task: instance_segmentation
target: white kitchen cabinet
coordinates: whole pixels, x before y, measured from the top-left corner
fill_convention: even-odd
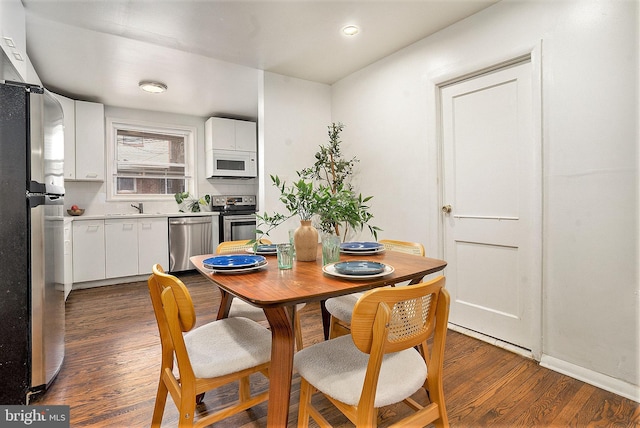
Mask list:
[[[105,173],[105,129],[104,104],[75,100],[75,179],[83,181],[104,181]]]
[[[151,273],[153,264],[159,263],[164,269],[168,270],[169,266],[168,245],[168,220],[164,218],[150,218],[138,219],[138,274],[144,274]]]
[[[257,136],[256,123],[247,121],[235,121],[235,136],[236,150],[243,151],[256,152],[257,148]]]
[[[138,219],[109,219],[104,220],[105,234],[105,256],[106,278],[111,278],[124,277],[138,274]]]
[[[0,3],[0,45],[15,68],[18,72],[23,81],[27,81],[26,27],[25,12],[22,2],[19,0],[2,0]]]
[[[146,218],[104,219],[105,239],[105,278],[116,278],[151,273],[154,263],[159,263],[167,269],[168,263],[168,223],[166,217],[150,217]]]
[[[151,273],[153,264],[159,263],[163,268],[168,269],[169,262],[168,249],[168,219],[164,217],[124,218],[113,218],[90,220],[81,220],[77,219],[73,221],[73,283],[126,277]]]
[[[105,243],[104,220],[83,220],[81,221],[73,221],[73,279],[74,283],[79,282],[99,280],[105,279],[106,270],[105,265]]]
[[[235,120],[220,118],[211,117],[205,123],[205,151],[209,151],[213,149],[234,150],[235,148]]]
[[[75,120],[75,101],[71,99],[58,94],[52,94],[60,103],[63,109],[64,119],[63,123],[64,127],[64,176],[65,180],[75,180],[76,176],[76,149]]]
[[[214,149],[219,150],[227,150],[256,152],[257,148],[256,122],[243,121],[231,119],[212,117],[205,122],[205,153]]]

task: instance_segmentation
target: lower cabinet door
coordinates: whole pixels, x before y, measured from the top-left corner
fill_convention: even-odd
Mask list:
[[[105,226],[103,220],[84,220],[80,221],[73,221],[73,283],[88,281],[100,280],[105,279],[105,236],[104,232]]]
[[[138,240],[139,244],[138,253],[138,272],[141,274],[151,273],[153,264],[159,263],[165,270],[169,270],[168,239],[168,218],[146,218],[144,219],[138,219]]]
[[[105,246],[106,278],[124,277],[138,274],[138,219],[122,219],[118,220],[105,220]]]

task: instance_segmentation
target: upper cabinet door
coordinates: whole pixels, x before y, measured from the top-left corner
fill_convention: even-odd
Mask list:
[[[257,148],[256,139],[257,139],[256,128],[256,122],[240,121],[235,121],[235,132],[236,150],[243,151],[256,152]]]
[[[76,180],[97,181],[104,181],[105,171],[105,139],[104,104],[80,101],[75,101],[76,131]]]
[[[205,151],[218,150],[246,151],[253,152],[257,151],[257,145],[256,122],[251,122],[231,119],[212,117],[205,122]]]
[[[213,117],[208,119],[205,124],[205,136],[206,150],[208,151],[212,149],[235,150],[235,120],[222,118],[217,118]]]

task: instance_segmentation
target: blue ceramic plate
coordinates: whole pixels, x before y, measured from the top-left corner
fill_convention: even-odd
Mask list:
[[[255,252],[257,254],[266,254],[268,255],[277,253],[277,249],[276,244],[261,244],[263,245],[258,245]],[[251,248],[250,251],[253,252],[253,248]]]
[[[368,252],[382,249],[385,247],[381,244],[376,242],[346,242],[340,244],[340,249],[349,251],[353,252],[360,251],[366,251]]]
[[[381,263],[369,261],[347,261],[343,262],[335,263],[334,267],[337,273],[345,275],[357,275],[361,276],[366,275],[373,275],[378,274],[383,272],[385,268],[385,265]]]
[[[344,254],[353,255],[371,255],[380,254],[384,252],[386,248],[382,247],[380,248],[369,250],[352,250],[340,249],[340,253]]]
[[[233,269],[254,267],[261,264],[265,264],[266,260],[264,256],[258,255],[220,255],[203,260],[203,266],[208,269],[216,270]]]
[[[347,274],[339,273],[336,268],[336,264],[349,263],[353,262],[340,262],[338,263],[333,263],[325,265],[322,269],[324,273],[334,277],[337,277],[349,280],[360,280],[362,281],[385,276],[390,274],[394,272],[394,267],[387,265],[383,265],[383,271],[373,274],[363,274],[359,275],[355,274]],[[369,263],[375,263],[373,262],[366,262]]]
[[[267,260],[256,265],[246,267],[236,268],[218,268],[212,271],[216,274],[236,274],[247,273],[255,271],[260,269],[268,265]]]
[[[275,252],[277,251],[277,247],[276,244],[264,244],[262,245],[258,245],[257,247],[257,251],[260,252]]]

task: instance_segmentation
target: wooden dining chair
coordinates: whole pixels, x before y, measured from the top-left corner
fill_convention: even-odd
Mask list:
[[[407,241],[393,240],[387,240],[383,239],[378,242],[383,245],[387,251],[394,251],[417,255],[421,256],[425,256],[425,250],[424,246],[420,243]]]
[[[350,333],[350,325],[353,308],[356,302],[363,293],[355,293],[347,295],[326,299],[325,306],[330,315],[329,334],[329,338],[333,338]],[[379,243],[383,245],[386,251],[394,251],[423,256],[425,255],[425,250],[422,244],[414,242],[394,240],[380,240]]]
[[[312,395],[319,390],[357,427],[377,427],[378,408],[404,401],[414,412],[398,421],[394,421],[393,427],[414,426],[426,426],[432,423],[437,427],[449,427],[443,391],[442,372],[450,299],[448,292],[444,289],[445,277],[439,277],[431,281],[402,287],[387,287],[370,290],[359,299],[354,308],[351,326],[351,334],[315,344],[295,354],[294,367],[301,377],[298,427],[307,427],[311,416],[320,426],[327,427],[331,425],[312,404]],[[424,406],[411,396],[422,388],[426,389],[429,403]],[[427,340],[432,338],[431,347],[427,348]]]
[[[268,376],[271,348],[271,332],[254,321],[244,318],[231,318],[215,321],[195,328],[196,316],[189,291],[181,280],[172,275],[165,274],[161,266],[156,264],[147,282],[160,335],[162,355],[160,376],[151,427],[161,427],[166,400],[169,392],[179,412],[178,427],[204,427],[268,400],[268,391],[251,396],[249,375],[260,372]],[[196,396],[202,396],[205,392],[235,381],[239,381],[239,400],[234,404],[195,420]],[[174,372],[174,360],[177,366],[178,377]]]
[[[216,254],[246,254],[247,250],[252,248],[253,244],[251,240],[237,240],[233,241],[226,241],[219,243],[216,249]],[[262,238],[260,241],[261,244],[268,245],[273,243],[267,239]]]
[[[233,299],[229,312],[228,317],[244,317],[259,322],[267,320],[263,310],[240,299]],[[246,254],[248,249],[252,249],[253,245],[252,240],[238,240],[234,241],[226,241],[219,244],[216,249],[216,254]],[[299,311],[306,305],[304,303],[296,305],[296,314],[294,318],[294,330],[297,350],[303,349],[303,343]],[[272,242],[264,238],[260,240],[260,244],[270,245]]]

